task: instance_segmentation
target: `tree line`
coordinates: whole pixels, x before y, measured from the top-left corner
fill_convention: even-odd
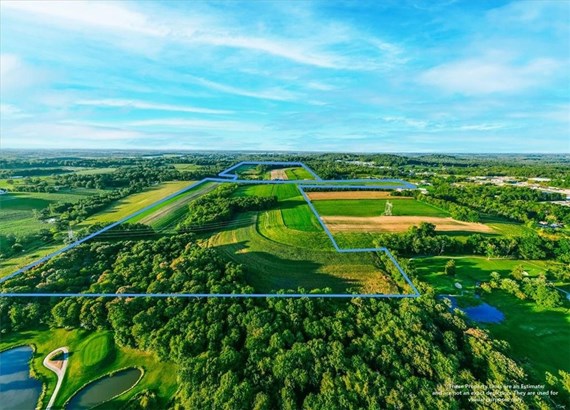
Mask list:
[[[188,212],[183,221],[178,224],[178,229],[184,229],[202,226],[218,222],[223,222],[228,221],[240,212],[269,209],[277,205],[277,198],[274,196],[267,197],[253,196],[233,196],[239,186],[236,184],[223,184],[211,192],[191,202],[188,207]]]
[[[487,236],[480,234],[472,234],[464,241],[451,236],[437,234],[435,224],[423,222],[418,226],[412,226],[404,233],[386,233],[374,235],[374,245],[380,247],[389,245],[390,249],[402,255],[411,256],[429,256],[447,254],[464,254],[483,255],[489,258],[504,257],[533,260],[555,259],[565,263],[570,263],[570,238],[565,237],[555,238],[547,238],[530,231],[526,236],[517,237]]]
[[[149,391],[137,396],[129,405],[133,408],[229,408],[233,409],[360,408],[484,408],[469,401],[469,396],[444,395],[449,384],[486,386],[527,383],[529,379],[523,368],[509,357],[507,344],[491,338],[487,331],[478,328],[437,300],[432,289],[420,283],[423,297],[397,301],[366,299],[342,301],[300,298],[295,299],[81,298],[0,298],[0,328],[3,335],[41,327],[58,327],[113,330],[116,344],[156,353],[160,359],[177,362],[179,390],[173,401],[160,402],[155,392]],[[74,292],[88,290],[94,292],[223,292],[249,293],[254,291],[245,281],[245,268],[220,257],[215,250],[200,247],[192,234],[185,234],[149,241],[94,242],[82,245],[26,274],[12,279],[1,285],[3,292]],[[547,408],[547,399],[536,396],[516,397],[514,392],[505,391],[506,398],[518,401],[520,408]]]

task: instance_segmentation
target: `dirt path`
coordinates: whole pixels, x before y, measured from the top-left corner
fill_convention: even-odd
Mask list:
[[[61,347],[56,349],[50,353],[45,357],[43,361],[43,365],[50,370],[54,372],[57,376],[57,383],[53,393],[50,399],[46,409],[48,410],[52,408],[58,393],[61,387],[65,374],[67,368],[68,362],[69,351],[67,347]],[[61,352],[63,353],[63,359],[54,361],[50,360],[50,358]]]
[[[433,223],[436,227],[436,231],[463,231],[470,232],[491,233],[495,231],[485,224],[459,221],[449,217],[430,217],[408,216],[387,216],[365,217],[335,216],[321,217],[331,231],[344,232],[352,231],[355,232],[404,232],[412,226],[416,226],[423,222]]]
[[[287,174],[286,173],[284,169],[275,169],[270,171],[270,176],[271,180],[288,180]]]

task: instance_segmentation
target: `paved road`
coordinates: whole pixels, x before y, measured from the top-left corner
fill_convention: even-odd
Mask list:
[[[44,366],[49,369],[56,373],[58,380],[54,391],[47,406],[47,410],[52,408],[60,388],[62,384],[67,367],[68,363],[68,358],[69,352],[67,347],[61,347],[56,349],[50,353],[44,358],[43,363]],[[56,366],[52,363],[50,359],[59,352],[63,352],[63,364],[61,369]]]

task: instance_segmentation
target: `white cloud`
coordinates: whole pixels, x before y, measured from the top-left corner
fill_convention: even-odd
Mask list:
[[[4,103],[0,104],[0,115],[10,117],[17,116],[21,114],[21,110],[15,106],[9,104],[5,104]]]
[[[45,80],[47,76],[43,71],[29,66],[18,56],[13,54],[0,54],[0,77],[1,91],[3,96],[13,91],[18,91],[38,84]]]
[[[117,99],[98,99],[96,100],[81,100],[76,102],[77,105],[104,107],[131,108],[137,109],[165,111],[186,112],[208,114],[230,114],[234,111],[211,109],[199,107],[166,104],[150,103],[142,101]]]
[[[420,75],[420,82],[436,87],[448,92],[475,95],[508,92],[517,92],[547,82],[550,76],[558,70],[560,64],[552,59],[538,58],[524,65],[517,65],[483,59],[471,59],[458,61],[440,65],[426,71]]]
[[[169,31],[165,28],[160,28],[151,23],[150,19],[143,14],[128,9],[117,2],[91,2],[75,0],[71,1],[52,1],[48,0],[36,1],[14,0],[16,1],[1,1],[2,11],[14,11],[37,15],[45,19],[50,19],[53,23],[65,25],[69,28],[95,27],[120,31],[125,31],[154,36],[164,36]]]
[[[253,132],[260,131],[264,129],[263,125],[255,123],[238,121],[228,121],[222,120],[216,121],[195,119],[173,118],[167,119],[153,119],[134,121],[123,123],[120,125],[132,127],[177,127],[183,130],[196,129],[221,130],[227,132],[238,132],[236,131]]]
[[[353,31],[348,27],[338,24],[312,26],[312,22],[298,31],[295,37],[270,35],[263,29],[260,34],[255,34],[255,28],[247,27],[244,31],[231,26],[234,20],[229,20],[221,14],[194,13],[192,17],[154,13],[145,13],[140,6],[135,9],[119,2],[58,1],[49,0],[41,1],[1,1],[2,11],[22,14],[29,17],[36,17],[41,24],[55,25],[62,29],[71,30],[82,30],[93,36],[108,32],[115,33],[128,33],[181,44],[223,47],[256,52],[278,57],[300,64],[323,68],[358,70],[370,70],[390,66],[394,63],[403,61],[400,56],[402,51],[394,45],[379,40],[369,35],[363,35]],[[349,50],[360,47],[364,50],[371,46],[376,51],[375,55],[365,57],[361,55],[351,56]],[[143,52],[140,41],[130,42],[123,38],[119,38],[123,46],[132,46],[134,51]]]
[[[69,148],[102,148],[115,147],[117,143],[127,143],[143,138],[144,134],[140,132],[120,128],[85,124],[43,122],[31,123],[25,122],[15,126],[10,127],[2,126],[2,146],[7,147],[20,148],[24,147],[29,148],[33,147],[58,148],[64,147]],[[137,144],[131,144],[133,148]]]
[[[191,81],[208,88],[226,93],[260,99],[280,101],[292,101],[297,100],[301,97],[296,93],[276,87],[262,90],[249,90],[220,83],[197,77],[191,77]]]

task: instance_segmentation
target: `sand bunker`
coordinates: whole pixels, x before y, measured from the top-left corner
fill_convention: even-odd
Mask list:
[[[495,231],[490,227],[480,223],[476,223],[459,221],[449,217],[395,216],[358,217],[344,216],[328,216],[322,218],[330,230],[334,232],[403,232],[407,230],[412,226],[417,226],[422,222],[427,222],[435,225],[437,231],[461,231],[483,233],[492,233]]]

